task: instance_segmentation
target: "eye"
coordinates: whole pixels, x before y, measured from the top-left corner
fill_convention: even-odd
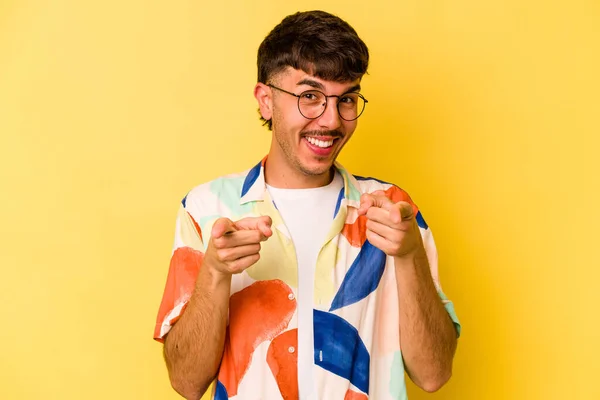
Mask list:
[[[340,103],[342,103],[348,105],[352,105],[356,103],[357,101],[357,97],[359,96],[353,95],[344,95],[344,96],[340,98]]]
[[[316,94],[311,92],[306,92],[301,95],[304,100],[314,101],[318,98]]]

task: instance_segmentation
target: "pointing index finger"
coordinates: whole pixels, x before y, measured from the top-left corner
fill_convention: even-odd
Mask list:
[[[235,225],[238,229],[245,230],[259,230],[264,236],[268,238],[272,235],[272,231],[271,227],[272,221],[269,216],[261,216],[259,217],[250,217],[244,218],[236,222]]]
[[[398,203],[399,207],[399,209],[402,220],[406,220],[412,218],[414,215],[414,211],[413,207],[410,203],[403,201],[402,201]]]

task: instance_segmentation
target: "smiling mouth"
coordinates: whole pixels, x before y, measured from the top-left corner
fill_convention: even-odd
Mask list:
[[[307,141],[311,144],[320,148],[328,148],[332,146],[335,140],[336,139],[322,140],[312,137],[305,137]]]

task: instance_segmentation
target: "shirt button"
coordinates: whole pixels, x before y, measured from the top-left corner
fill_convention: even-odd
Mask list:
[[[289,293],[291,294],[288,294],[288,299],[290,300],[294,300],[295,297],[293,293]]]
[[[288,352],[290,353],[294,353],[295,351],[295,347],[291,346],[288,348]]]

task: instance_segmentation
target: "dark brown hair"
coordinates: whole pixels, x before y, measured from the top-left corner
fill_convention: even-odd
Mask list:
[[[368,48],[355,31],[348,23],[338,17],[323,11],[308,11],[289,15],[268,34],[259,47],[257,60],[258,72],[258,82],[267,84],[272,77],[289,66],[295,69],[299,69],[324,80],[339,82],[348,82],[361,78],[367,71],[369,57]],[[260,117],[264,125],[272,129],[272,121]]]

